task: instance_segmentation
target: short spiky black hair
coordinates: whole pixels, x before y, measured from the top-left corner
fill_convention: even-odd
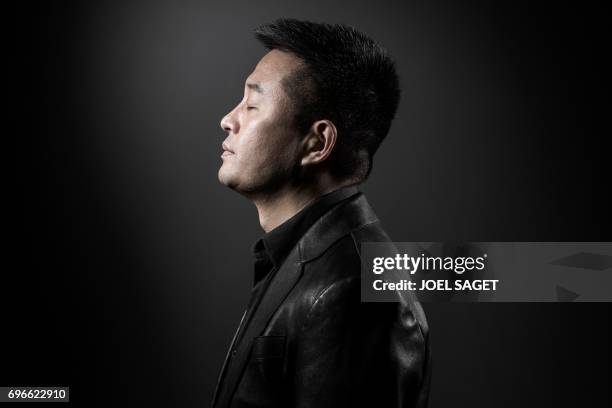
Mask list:
[[[292,19],[279,19],[272,23],[260,26],[255,31],[255,37],[269,50],[276,49],[294,54],[304,62],[306,67],[284,81],[285,88],[298,106],[297,125],[304,131],[315,121],[321,119],[332,120],[338,131],[338,139],[331,158],[331,173],[340,179],[348,179],[358,182],[367,178],[371,171],[373,156],[388,132],[398,106],[400,96],[399,81],[393,60],[388,56],[386,50],[368,36],[349,26],[337,24],[322,24]]]

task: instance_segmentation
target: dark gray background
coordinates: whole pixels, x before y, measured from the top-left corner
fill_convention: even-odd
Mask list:
[[[281,16],[353,24],[383,43],[396,58],[404,92],[396,121],[376,158],[373,173],[364,190],[391,237],[397,241],[611,241],[604,169],[609,156],[599,136],[609,137],[607,80],[604,12],[583,2],[578,9],[543,3],[382,2],[193,2],[60,2],[7,13],[12,23],[7,40],[18,53],[6,63],[18,71],[5,79],[12,91],[8,122],[17,125],[7,138],[7,179],[17,181],[9,196],[10,243],[5,247],[8,266],[2,285],[4,357],[0,369],[2,385],[70,385],[72,404],[79,406],[115,406],[120,399],[136,406],[208,406],[227,346],[248,298],[251,281],[250,245],[261,233],[253,205],[216,182],[223,137],[218,120],[241,99],[243,81],[264,52],[252,37],[252,28]],[[608,406],[610,313],[608,304],[426,304],[435,362],[430,406]]]

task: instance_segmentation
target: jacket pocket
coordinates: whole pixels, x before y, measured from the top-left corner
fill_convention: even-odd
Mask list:
[[[283,377],[285,354],[285,336],[259,336],[254,339],[251,352],[250,363],[259,379],[263,382],[270,385],[279,385]]]
[[[251,360],[258,360],[270,358],[284,358],[285,341],[286,337],[284,336],[259,336],[254,338],[251,354]]]
[[[286,336],[261,336],[253,338],[251,342],[247,364],[233,399],[232,407],[246,406],[253,407],[276,407],[287,406],[281,402],[286,398],[284,394],[287,387],[284,387],[286,351]]]

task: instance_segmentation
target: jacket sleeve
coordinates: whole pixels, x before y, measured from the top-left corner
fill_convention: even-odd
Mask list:
[[[413,302],[385,303],[361,303],[359,281],[353,277],[334,283],[323,290],[316,297],[305,318],[295,347],[294,386],[294,406],[302,408],[351,407],[360,406],[383,407],[424,407],[427,403],[429,380],[429,354],[426,335],[416,318],[421,305]]]

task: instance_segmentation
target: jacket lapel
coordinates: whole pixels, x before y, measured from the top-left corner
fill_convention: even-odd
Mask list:
[[[279,269],[274,275],[253,316],[247,327],[244,336],[241,338],[239,347],[227,373],[227,378],[221,381],[226,382],[221,388],[224,395],[220,396],[221,401],[225,401],[225,405],[230,401],[226,400],[231,397],[241,377],[248,360],[250,353],[250,349],[254,338],[261,335],[276,311],[299,280],[302,274],[303,267],[299,254],[299,246],[296,246],[288,256]],[[219,406],[225,406],[222,402]]]
[[[234,348],[237,336],[241,328],[247,312],[246,309],[243,314],[239,324],[232,339],[231,344],[226,354],[222,368],[221,373],[218,378],[217,382],[213,396],[213,402],[212,406],[215,407],[216,405],[217,399],[219,396],[220,388],[226,374],[228,367],[230,357],[231,353]]]

